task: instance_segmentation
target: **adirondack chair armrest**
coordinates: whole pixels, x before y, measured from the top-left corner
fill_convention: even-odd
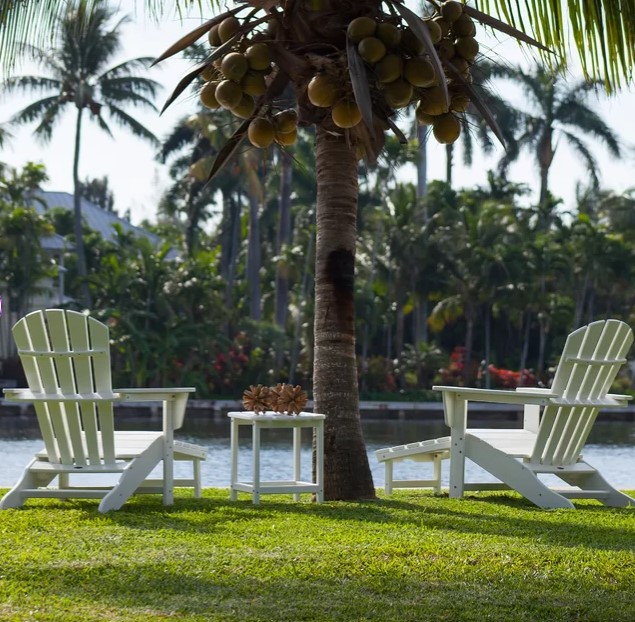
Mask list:
[[[170,427],[173,430],[180,428],[183,424],[186,406],[189,394],[195,391],[195,387],[176,387],[174,388],[128,388],[116,389],[116,391],[121,397],[121,401],[134,402],[173,402],[172,408],[168,407],[166,414],[172,422],[164,420],[164,428]]]
[[[537,391],[532,388],[521,388],[514,390],[485,389],[475,388],[434,385],[432,389],[444,393],[454,394],[457,397],[467,402],[472,401],[506,404],[533,404],[544,405],[548,404],[550,400],[559,396],[546,389],[541,389]]]
[[[451,429],[464,430],[467,424],[468,402],[482,402],[496,404],[512,404],[521,405],[526,407],[530,405],[541,406],[549,404],[551,400],[557,396],[548,390],[539,392],[527,391],[523,388],[516,390],[483,389],[451,386],[432,386],[433,390],[442,391],[444,398],[444,415],[446,423]],[[481,415],[486,413],[480,411]]]
[[[110,401],[115,402],[120,400],[120,396],[116,393],[112,392],[90,393],[55,393],[51,394],[35,393],[28,389],[3,389],[4,395],[8,401],[29,402],[49,402],[53,401],[60,402],[69,402],[86,401],[90,402],[97,401]]]

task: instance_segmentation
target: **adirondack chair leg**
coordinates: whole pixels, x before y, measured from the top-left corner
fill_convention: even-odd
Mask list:
[[[201,461],[198,459],[193,459],[193,468],[194,490],[194,498],[201,498],[202,489],[201,484]]]
[[[573,503],[561,495],[549,489],[544,483],[540,481],[534,473],[515,458],[502,451],[495,448],[478,438],[471,435],[467,435],[465,447],[467,457],[526,498],[538,506],[544,508],[565,508],[570,509],[574,508]]]
[[[459,498],[463,497],[464,491],[465,467],[465,436],[467,413],[467,404],[465,400],[459,398],[454,394],[444,393],[443,397],[444,403],[444,410],[446,422],[451,428],[450,478],[449,496],[453,498]]]
[[[442,465],[442,457],[435,457],[433,464],[433,478],[435,482],[433,489],[435,494],[441,494],[441,487]]]
[[[606,506],[615,507],[628,507],[635,506],[635,499],[619,491],[612,486],[597,472],[594,473],[587,473],[575,474],[577,473],[559,475],[559,477],[567,483],[573,486],[577,486],[583,490],[602,490],[608,493],[607,497],[597,499]]]
[[[122,474],[118,482],[109,493],[105,495],[99,506],[99,512],[106,512],[119,509],[134,493],[137,488],[141,485],[151,472],[163,458],[164,448],[162,438],[157,438],[144,452],[130,462]]]
[[[393,491],[393,460],[385,460],[385,484],[384,489],[386,495],[391,495]]]
[[[16,484],[0,501],[0,510],[5,509],[21,507],[29,496],[25,491],[47,486],[55,477],[55,473],[32,472],[31,467],[39,461],[33,459],[23,473],[20,479]]]

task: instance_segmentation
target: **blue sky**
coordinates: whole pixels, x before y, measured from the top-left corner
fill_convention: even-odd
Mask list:
[[[115,127],[115,140],[109,137],[93,125],[86,124],[82,145],[81,178],[108,176],[115,194],[116,208],[121,213],[130,208],[134,224],[145,218],[153,219],[160,196],[168,181],[166,167],[156,162],[154,149]],[[44,189],[72,192],[72,166],[74,123],[73,111],[69,110],[50,143],[45,145],[36,142],[31,135],[32,127],[15,130],[13,142],[0,153],[0,160],[19,167],[29,160],[45,162],[50,179]],[[124,28],[124,47],[118,61],[140,56],[156,57],[181,36],[201,22],[198,17],[187,18],[182,22],[175,16],[166,16],[160,26],[150,22],[141,7],[144,3],[137,2],[137,10],[132,15],[133,22]],[[566,145],[560,143],[550,179],[552,191],[565,200],[565,209],[574,208],[575,186],[577,182],[586,183],[588,177],[583,167]],[[597,105],[603,117],[621,136],[626,145],[635,146],[635,125],[632,120],[632,112],[635,108],[635,89],[628,89],[614,98],[598,98]],[[635,152],[626,150],[623,158],[618,161],[608,155],[602,145],[591,143],[599,164],[602,186],[619,192],[635,186]],[[137,112],[136,116],[160,138],[167,134],[179,118],[192,113],[196,109],[190,96],[184,94],[160,117],[154,112]],[[456,157],[455,182],[458,187],[485,183],[487,170],[494,167],[502,152],[501,148],[491,157],[485,157],[477,151],[474,166],[468,169],[463,166],[460,148]],[[479,36],[482,51],[491,59],[528,65],[529,54],[519,50],[517,44],[504,37],[499,41]],[[148,75],[166,86],[159,97],[159,108],[189,66],[185,61],[175,58],[163,62],[158,69],[149,70]],[[537,190],[538,175],[531,160],[525,157],[510,169],[510,179],[527,184]],[[443,179],[445,174],[445,149],[430,140],[429,159],[429,179]],[[0,99],[0,122],[6,121],[12,113],[29,103],[30,99],[13,97]],[[522,94],[512,85],[500,82],[497,91],[514,105],[523,106]],[[130,2],[120,2],[127,11],[135,6]],[[22,67],[21,73],[31,73],[30,67]],[[414,170],[410,172],[414,182]]]

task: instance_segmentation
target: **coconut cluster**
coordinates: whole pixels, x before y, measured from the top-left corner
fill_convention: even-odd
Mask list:
[[[356,45],[359,55],[368,67],[372,85],[394,111],[416,104],[416,116],[420,124],[431,125],[436,140],[445,144],[454,142],[460,136],[461,126],[458,114],[465,112],[471,100],[464,83],[470,80],[470,68],[480,49],[475,37],[475,26],[472,19],[463,9],[463,4],[455,0],[449,0],[441,4],[438,12],[422,20],[444,68],[444,75],[438,75],[424,44],[411,28],[395,16],[382,14],[378,17],[361,16],[351,21],[347,29],[347,38]],[[309,101],[316,107],[329,108],[333,122],[340,128],[352,128],[362,121],[362,116],[353,96],[351,84],[325,72],[315,74],[308,84],[307,93]],[[442,80],[446,83],[450,97],[449,107],[442,86]],[[464,80],[456,77],[457,72]]]
[[[199,74],[204,83],[199,94],[201,102],[208,108],[214,110],[221,108],[227,109],[240,119],[251,119],[256,112],[258,98],[265,94],[267,87],[267,78],[275,68],[271,56],[270,50],[262,35],[257,34],[251,39],[247,37],[239,38],[229,51],[209,65]],[[255,147],[268,148],[274,141],[283,146],[293,145],[297,138],[297,113],[293,108],[279,111],[267,109],[266,113],[256,116],[251,121],[248,130],[248,138]],[[211,28],[208,34],[209,44],[215,48],[228,42],[238,33],[241,23],[235,16],[230,16]]]
[[[450,144],[457,140],[461,131],[461,125],[458,115],[466,111],[470,103],[470,98],[464,83],[471,81],[470,69],[479,51],[479,45],[475,37],[475,24],[471,17],[464,11],[463,4],[455,0],[448,0],[441,5],[440,11],[425,21],[438,55],[445,67],[445,74],[442,79],[446,80],[450,98],[449,111],[441,89],[438,84],[429,89],[424,89],[416,107],[416,118],[421,125],[431,125],[435,137],[441,144]],[[456,79],[456,73],[460,74],[464,80]]]

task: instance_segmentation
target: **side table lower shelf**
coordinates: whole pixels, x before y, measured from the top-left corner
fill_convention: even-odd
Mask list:
[[[323,486],[324,476],[323,468],[324,458],[324,415],[304,412],[295,416],[282,415],[275,413],[256,414],[252,412],[231,412],[227,414],[231,420],[231,468],[230,499],[235,502],[239,491],[252,494],[252,503],[259,504],[261,494],[293,494],[295,500],[299,500],[301,493],[315,493],[317,502],[323,502],[324,498]],[[293,480],[260,481],[260,440],[261,430],[267,428],[288,428],[293,430]],[[301,430],[306,427],[312,428],[316,438],[316,450],[315,481],[308,482],[301,479]],[[252,481],[238,481],[239,427],[245,425],[252,427]]]

